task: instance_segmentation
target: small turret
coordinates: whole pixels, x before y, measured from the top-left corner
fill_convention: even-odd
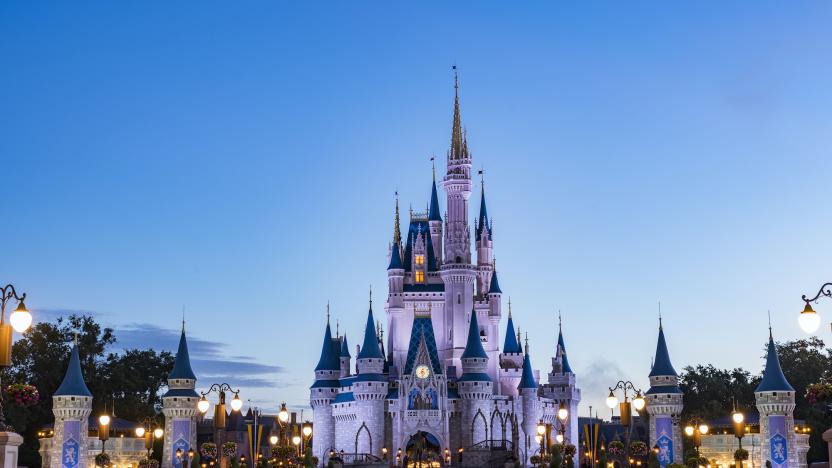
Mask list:
[[[533,447],[537,446],[534,439],[538,422],[543,417],[543,409],[538,394],[538,385],[534,375],[530,360],[528,338],[526,338],[525,349],[521,378],[518,387],[518,398],[521,410],[521,421],[520,425],[524,435],[520,441],[520,452],[526,456],[530,456],[533,452]],[[529,463],[528,458],[523,463]]]
[[[432,245],[436,259],[436,261],[441,263],[442,258],[442,228],[443,222],[439,205],[435,173],[435,165],[432,171],[433,175],[431,190],[431,196],[428,214],[428,221],[432,243]]]
[[[578,414],[578,405],[581,400],[581,392],[576,383],[576,377],[567,359],[561,317],[559,312],[558,317],[558,338],[555,356],[551,359],[552,369],[548,376],[546,385],[541,382],[542,394],[543,396],[559,403],[565,407],[571,415]],[[568,418],[565,423],[564,432],[565,440],[571,443],[576,443],[579,439],[579,429],[578,418]]]
[[[52,468],[82,468],[87,466],[88,428],[88,418],[91,412],[92,402],[92,395],[84,381],[81,369],[78,346],[76,342],[72,348],[66,373],[62,382],[53,395],[53,413],[55,418],[53,443],[50,450],[48,466]]]
[[[310,401],[313,411],[313,454],[325,463],[328,461],[328,450],[335,444],[335,428],[332,405],[338,393],[340,387],[339,378],[341,373],[340,358],[340,347],[336,348],[333,343],[330,326],[329,304],[327,304],[327,319],[320,358],[315,370],[315,381],[310,388]]]
[[[364,374],[381,374],[383,370],[385,358],[380,349],[376,332],[372,308],[372,300],[371,298],[365,330],[364,340],[357,358],[357,366],[359,375]]]
[[[755,390],[756,405],[760,416],[760,432],[763,443],[762,455],[763,463],[770,462],[773,468],[806,467],[805,453],[799,455],[796,439],[793,414],[795,407],[795,390],[784,376],[770,326],[765,367],[762,380]]]
[[[165,417],[165,436],[163,449],[162,468],[182,468],[182,457],[177,458],[176,453],[178,449],[185,453],[196,445],[196,406],[199,396],[195,390],[197,380],[191,366],[183,319],[182,329],[174,365],[167,379],[169,389],[162,398],[163,407],[162,411]]]
[[[487,436],[487,422],[493,402],[491,398],[493,394],[493,386],[491,378],[487,373],[488,357],[481,342],[476,311],[472,311],[470,320],[466,346],[461,358],[463,373],[457,383],[459,394],[462,400],[463,408],[462,415],[464,427],[472,427],[470,438],[466,437],[465,441],[469,446],[484,441]]]
[[[479,219],[475,225],[475,237],[477,256],[478,284],[477,285],[479,295],[483,297],[492,293],[492,290],[499,291],[499,284],[495,283],[494,276],[492,237],[492,227],[487,211],[484,190],[484,179],[482,183]]]
[[[538,387],[530,362],[529,349],[528,343],[526,343],[526,348],[523,362],[522,373],[518,389],[521,393],[525,390],[532,390],[536,391]]]
[[[340,378],[343,378],[349,376],[351,363],[351,356],[349,351],[349,347],[347,342],[347,338],[346,333],[340,340]]]
[[[683,463],[683,454],[681,432],[679,421],[683,408],[683,394],[678,384],[678,376],[671,362],[660,317],[659,322],[659,331],[655,356],[652,368],[649,374],[650,387],[645,396],[647,406],[646,410],[650,417],[650,445],[659,447],[658,461],[662,468],[673,463]]]

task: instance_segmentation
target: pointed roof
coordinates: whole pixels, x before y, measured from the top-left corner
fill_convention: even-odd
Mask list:
[[[333,342],[329,320],[327,316],[327,322],[319,361],[314,371],[321,371],[325,370],[336,371],[340,371],[340,362],[338,358],[338,352],[333,352]]]
[[[430,359],[432,369],[434,374],[441,374],[442,370],[441,363],[438,356],[436,341],[431,316],[419,314],[414,318],[408,349],[404,370],[405,375],[412,373],[418,359],[420,347],[424,345]]]
[[[189,357],[189,353],[186,338],[185,331],[183,326],[179,342],[178,349],[173,367],[167,378],[170,379],[185,379],[196,380],[196,377],[192,369]]]
[[[391,249],[391,254],[390,261],[388,266],[388,270],[399,269],[403,269],[402,261],[400,254],[400,248],[398,243],[393,243]]]
[[[773,337],[770,330],[770,335],[767,350],[766,366],[764,371],[762,380],[755,390],[755,392],[782,391],[794,391],[794,389],[787,380],[782,370],[777,353],[776,346],[774,342]]]
[[[489,218],[487,213],[486,202],[484,192],[484,183],[481,190],[481,200],[479,217],[476,232],[476,239],[480,240],[482,236],[484,229],[487,233],[489,241],[492,236],[492,230],[490,225]]]
[[[528,343],[526,343],[526,351],[524,357],[522,373],[519,385],[518,386],[518,390],[527,389],[537,389],[538,387],[534,377],[533,371],[531,367],[528,347]]]
[[[502,292],[498,282],[496,269],[494,270],[492,274],[489,289],[488,294],[502,294]]]
[[[559,328],[558,345],[561,355],[562,373],[574,373],[572,370],[568,360],[563,337],[561,324],[559,322]]]
[[[476,311],[475,310],[471,312],[471,317],[466,346],[461,358],[487,358],[487,355],[484,350],[480,337]]]
[[[346,333],[341,339],[340,353],[340,357],[344,358],[350,358],[351,356],[350,352],[349,351],[349,347],[347,342],[347,338]]]
[[[435,177],[435,171],[432,184],[430,204],[429,208],[428,221],[442,221],[439,204],[437,191]]]
[[[505,339],[503,349],[503,353],[507,354],[514,353],[522,353],[522,350],[516,338],[515,334],[515,330],[512,316],[510,308],[509,310],[508,321]]]
[[[363,344],[357,357],[357,359],[385,359],[380,349],[375,329],[375,322],[373,317],[372,304],[371,302],[365,329],[365,334]]]
[[[678,376],[671,363],[662,325],[660,319],[659,333],[654,362],[649,377],[660,376]]]
[[[91,397],[92,395],[85,383],[81,369],[78,347],[77,343],[73,345],[66,373],[62,382],[53,395],[56,396],[86,396]]]
[[[455,95],[452,128],[452,134],[451,147],[449,151],[448,160],[468,159],[467,139],[464,134],[462,129],[458,91],[458,75],[456,71],[456,66],[454,66],[454,83]]]

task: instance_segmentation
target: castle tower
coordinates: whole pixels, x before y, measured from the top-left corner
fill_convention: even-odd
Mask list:
[[[487,212],[483,180],[481,191],[481,198],[479,218],[475,225],[475,236],[477,255],[477,291],[479,296],[483,297],[487,295],[490,289],[493,267],[492,234],[492,225]]]
[[[476,312],[472,311],[470,320],[466,346],[461,358],[463,374],[458,381],[458,390],[462,403],[462,442],[464,446],[470,446],[488,440],[488,423],[491,414],[493,390],[492,381],[487,372],[488,358],[480,339],[479,327]]]
[[[770,333],[767,351],[766,364],[762,380],[755,390],[756,405],[760,416],[760,433],[763,441],[762,462],[770,461],[773,468],[791,468],[806,467],[805,457],[801,460],[799,456],[795,442],[794,421],[793,413],[795,406],[795,390],[786,379],[781,368],[775,344],[770,329]]]
[[[78,347],[76,342],[72,348],[69,362],[65,376],[61,384],[53,395],[54,434],[50,457],[50,468],[86,468],[89,464],[87,457],[88,439],[88,420],[92,406],[92,395],[84,381],[81,369]]]
[[[165,417],[165,434],[162,464],[162,468],[182,468],[182,460],[187,461],[187,451],[192,448],[196,449],[196,406],[199,396],[195,391],[196,377],[191,367],[183,320],[183,325],[177,352],[173,368],[167,378],[168,390],[162,398],[163,407],[162,412]],[[181,449],[183,456],[179,460],[176,455],[177,449]]]
[[[334,447],[335,441],[335,429],[332,405],[340,386],[338,379],[341,372],[339,359],[340,349],[336,349],[333,344],[329,320],[329,312],[327,306],[327,320],[320,358],[315,370],[315,381],[310,390],[310,401],[313,411],[313,453],[325,466],[328,462],[330,449]]]
[[[466,345],[466,336],[464,331],[467,327],[466,318],[468,313],[475,308],[473,301],[477,269],[471,262],[470,229],[468,222],[468,203],[471,193],[471,172],[472,160],[468,151],[467,138],[462,130],[458,94],[458,78],[455,71],[455,96],[451,144],[447,157],[447,172],[443,182],[447,197],[447,213],[445,223],[444,261],[441,267],[440,275],[445,285],[444,325],[452,330],[451,348],[442,353],[445,367],[453,366],[457,369],[461,368],[460,358]]]
[[[354,441],[354,445],[356,453],[367,453],[381,457],[384,444],[385,426],[385,400],[388,390],[388,384],[383,372],[386,360],[381,350],[375,328],[372,307],[372,298],[370,304],[365,330],[364,341],[356,360],[358,374],[352,382],[352,393],[355,400],[355,413],[357,417],[355,421],[351,421],[355,430],[351,435],[350,441]],[[349,445],[338,439],[338,446],[343,447]],[[340,425],[335,438],[341,437]]]
[[[350,375],[351,360],[351,356],[349,350],[346,333],[340,340],[340,378],[344,378]]]
[[[442,218],[440,213],[435,174],[435,167],[433,170],[433,178],[431,192],[431,197],[428,215],[428,220],[434,251],[437,263],[442,263],[443,254],[442,243]],[[438,268],[439,264],[435,266]]]
[[[566,441],[578,446],[578,405],[581,400],[581,393],[576,384],[576,377],[568,361],[562,329],[562,323],[559,316],[559,329],[558,340],[555,355],[552,359],[552,372],[548,374],[548,383],[544,387],[543,396],[551,399],[563,405],[568,411],[568,417],[564,430]]]
[[[672,463],[683,463],[683,449],[680,422],[680,418],[683,408],[683,394],[678,385],[678,375],[671,363],[660,318],[658,341],[653,366],[649,375],[650,387],[646,394],[646,410],[650,417],[649,437],[650,445],[659,447],[658,459],[662,468]]]
[[[522,466],[531,466],[530,458],[534,453],[535,449],[539,447],[535,439],[538,422],[542,419],[543,412],[538,395],[538,385],[534,376],[530,361],[528,339],[526,339],[525,352],[520,382],[518,386],[519,400],[521,413],[518,418],[520,427],[518,455],[522,462]]]
[[[500,369],[500,395],[513,396],[518,395],[518,386],[521,379],[524,357],[519,337],[519,328],[517,331],[517,336],[515,336],[515,328],[512,315],[511,306],[511,302],[509,299],[509,306],[508,321],[504,345],[501,353],[499,357]],[[492,281],[496,281],[496,274],[492,277]]]

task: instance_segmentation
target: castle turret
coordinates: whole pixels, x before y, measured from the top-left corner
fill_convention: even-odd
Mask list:
[[[576,385],[576,377],[568,361],[562,329],[562,322],[559,316],[558,331],[558,338],[555,355],[552,359],[552,370],[548,375],[548,382],[543,387],[543,396],[552,400],[565,407],[568,411],[569,416],[565,423],[564,431],[566,440],[570,443],[577,445],[578,439],[578,405],[581,400],[581,392]]]
[[[670,464],[683,462],[683,451],[680,422],[680,418],[683,408],[683,394],[678,385],[679,378],[670,360],[662,324],[660,318],[658,339],[654,361],[649,377],[650,387],[646,394],[646,410],[650,417],[650,444],[659,448],[658,459],[662,468]]]
[[[183,320],[183,326],[173,368],[167,378],[168,390],[162,398],[163,407],[162,411],[165,417],[165,434],[162,463],[163,468],[182,468],[182,460],[188,461],[186,456],[176,457],[177,450],[181,450],[181,454],[187,454],[189,449],[196,449],[196,407],[199,396],[195,391],[196,377],[191,367]]]
[[[490,291],[493,268],[492,231],[492,223],[488,216],[484,191],[484,181],[481,190],[481,196],[480,211],[478,220],[475,224],[475,238],[477,254],[477,272],[478,276],[477,285],[477,292],[480,297],[485,297]]]
[[[530,459],[538,445],[535,439],[538,422],[542,419],[543,411],[538,395],[538,387],[530,361],[528,339],[526,339],[525,352],[520,382],[518,386],[519,400],[521,412],[519,424],[521,431],[519,441],[518,453],[525,466],[530,463]]]
[[[355,447],[358,453],[368,453],[381,457],[384,444],[385,399],[388,392],[388,383],[383,371],[386,361],[380,347],[374,321],[372,307],[372,298],[370,302],[363,344],[357,356],[357,365],[358,373],[352,382],[352,394],[355,401],[357,420],[345,422],[344,430],[350,423],[354,439]],[[342,433],[340,420],[336,429],[339,434]]]
[[[442,242],[442,218],[440,212],[437,189],[436,185],[435,168],[433,170],[433,178],[431,190],[431,197],[428,215],[428,222],[435,256],[437,262],[441,263],[443,257]]]
[[[519,336],[519,329],[515,330],[512,314],[510,298],[509,303],[508,321],[504,345],[499,360],[501,370],[499,374],[500,378],[500,394],[510,396],[518,394],[518,387],[521,377],[524,358]],[[492,281],[496,281],[496,275],[494,275]]]
[[[760,416],[760,433],[763,441],[762,458],[762,463],[771,462],[772,468],[797,468],[806,466],[805,454],[799,456],[797,448],[794,427],[795,391],[784,375],[780,364],[775,343],[770,329],[765,368],[762,380],[755,390],[756,405]]]
[[[339,356],[340,348],[335,348],[332,337],[329,320],[329,309],[327,305],[327,320],[320,357],[315,370],[315,381],[310,390],[310,401],[313,411],[313,454],[326,465],[329,458],[329,451],[335,444],[335,427],[333,416],[332,404],[338,393],[340,385],[338,380],[341,372]]]
[[[491,411],[493,390],[492,381],[487,372],[488,362],[488,357],[480,339],[480,331],[476,312],[472,310],[470,320],[466,346],[461,357],[463,374],[458,381],[458,389],[462,404],[462,410],[463,444],[469,446],[485,441],[488,434],[488,423]]]
[[[87,458],[88,449],[88,420],[92,407],[92,395],[85,383],[81,369],[77,342],[72,348],[66,374],[61,384],[53,395],[54,433],[49,464],[50,468],[86,468],[90,464]]]
[[[351,361],[351,357],[347,340],[346,333],[340,340],[340,378],[348,377],[350,374]]]

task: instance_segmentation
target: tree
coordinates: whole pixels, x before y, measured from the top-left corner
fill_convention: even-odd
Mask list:
[[[685,367],[680,377],[680,386],[684,393],[684,407],[682,415],[683,419],[688,420],[696,418],[711,419],[722,417],[732,413],[734,400],[740,408],[751,408],[755,407],[754,390],[759,382],[760,377],[752,377],[750,373],[740,368],[736,368],[732,370],[719,369],[710,364],[706,366],[701,365]]]

